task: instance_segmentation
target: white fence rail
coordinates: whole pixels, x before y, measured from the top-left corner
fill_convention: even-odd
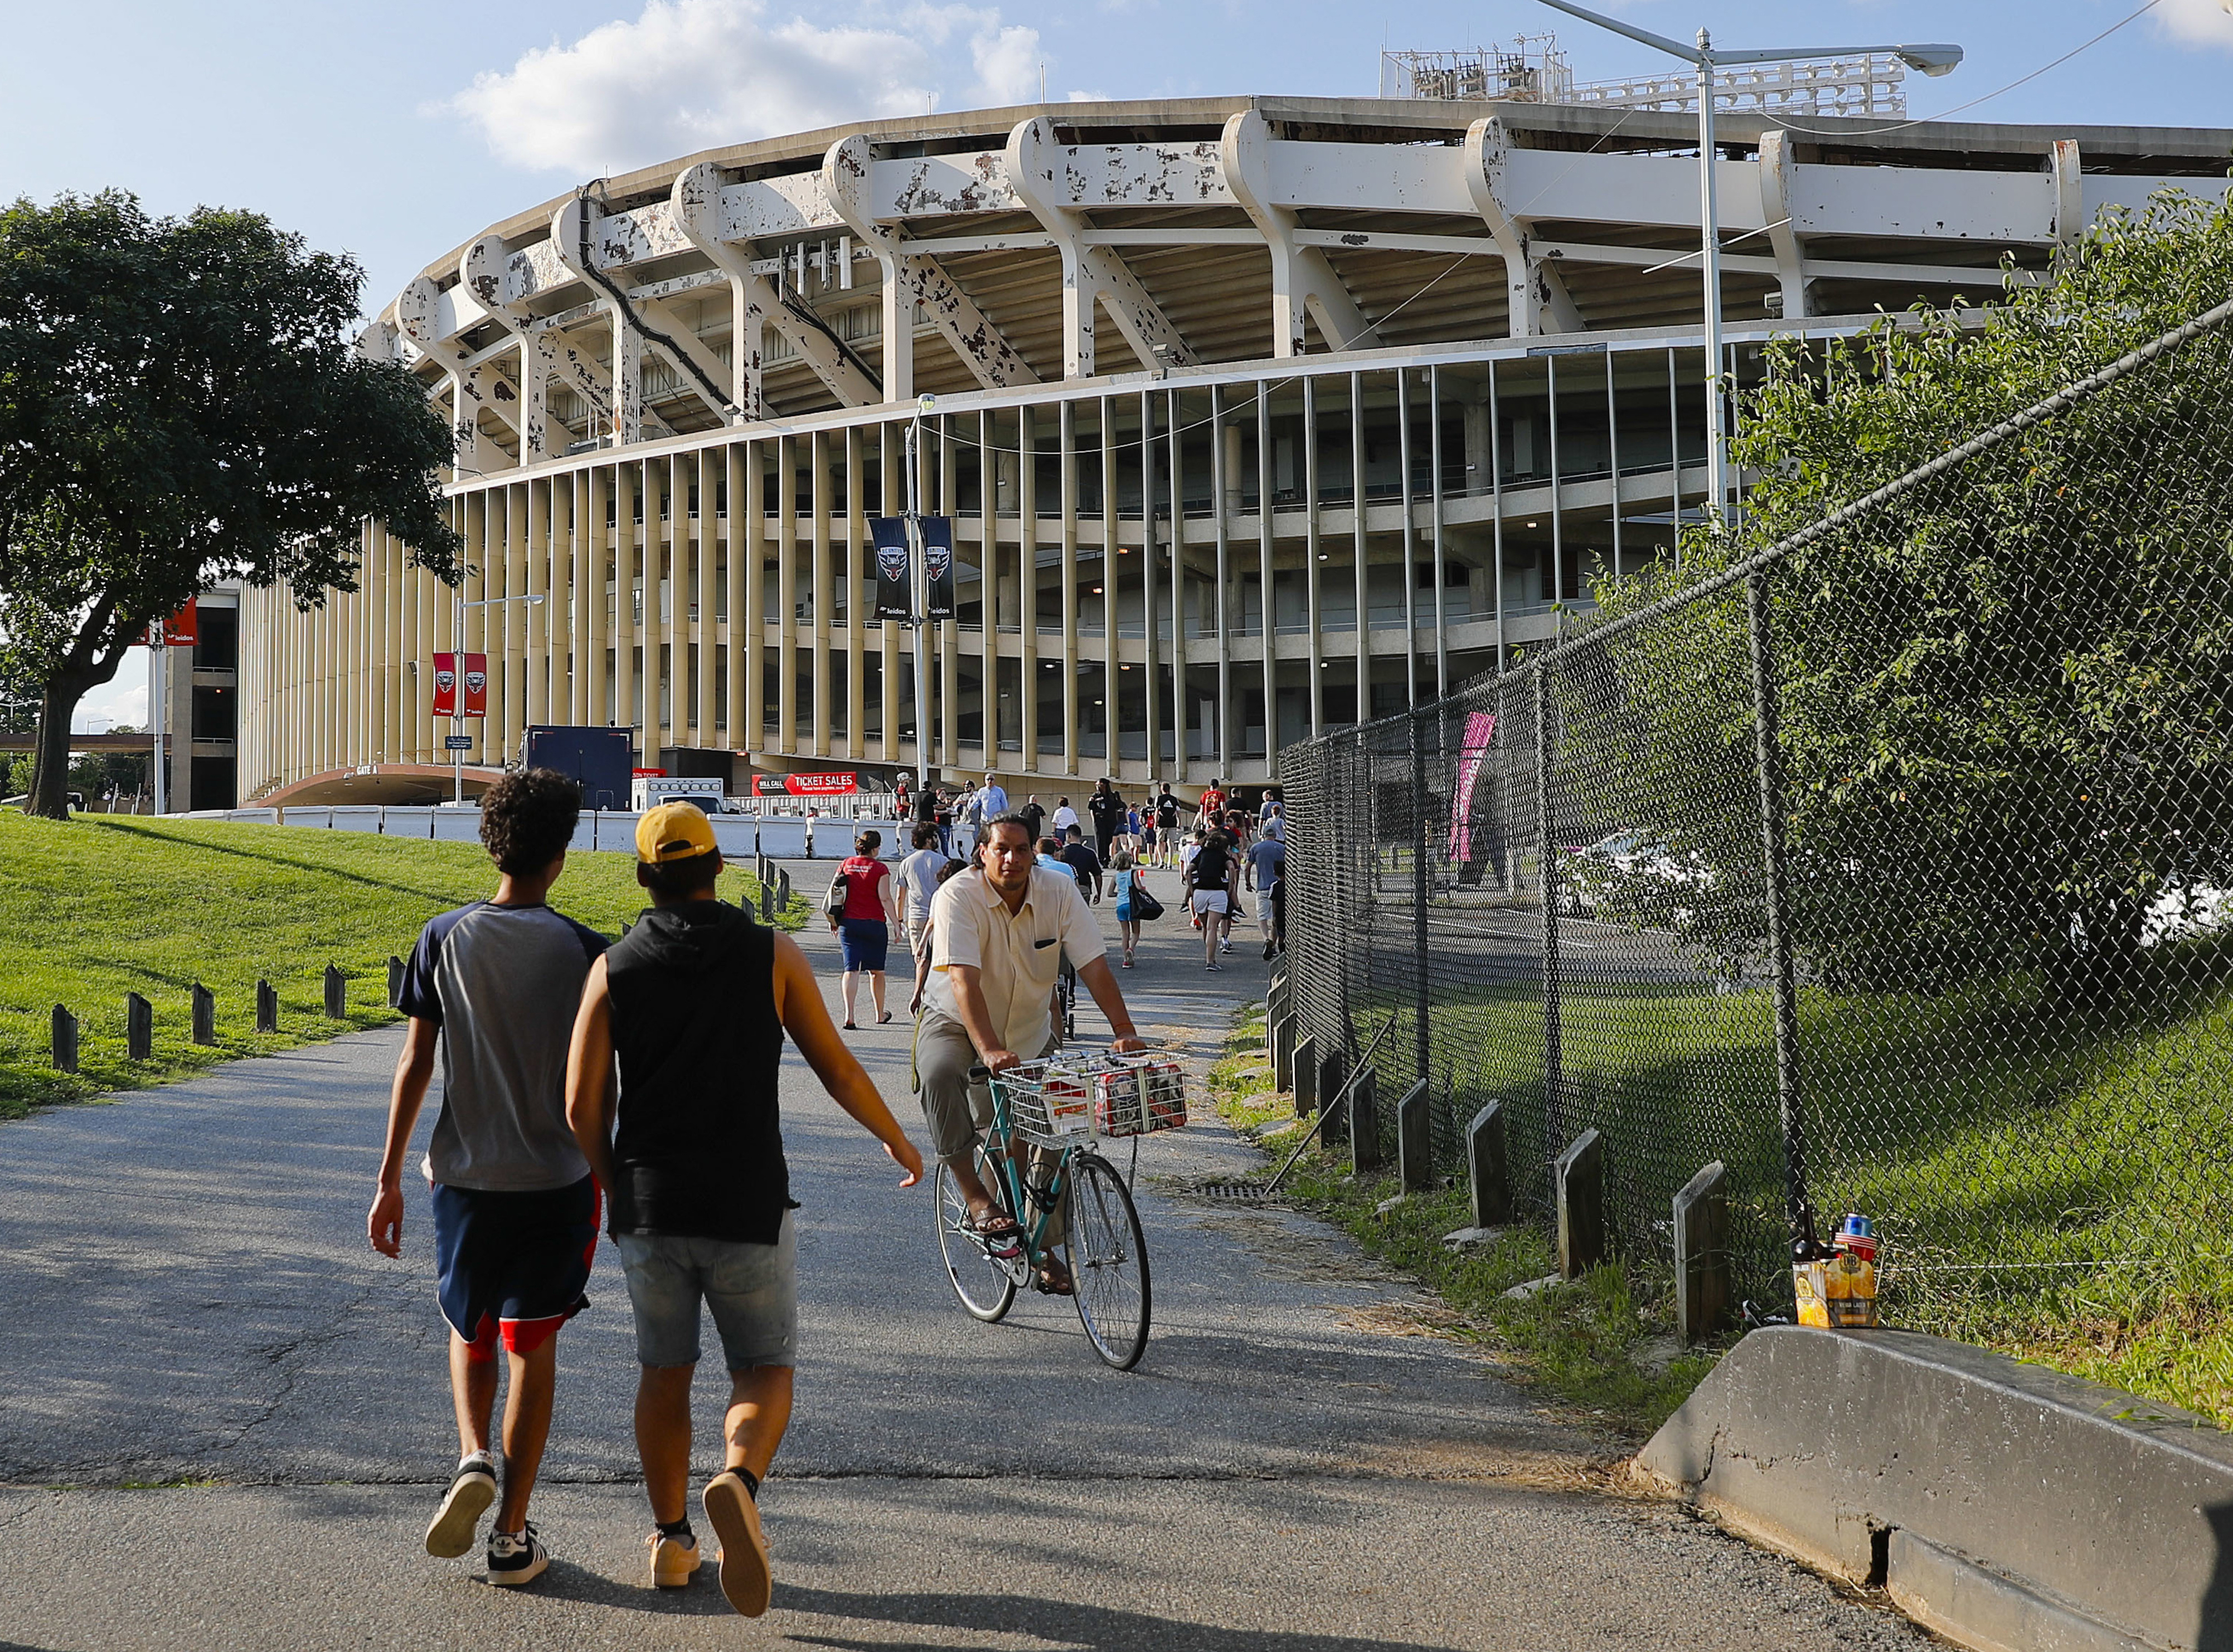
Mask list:
[[[856,836],[872,829],[882,834],[881,857],[897,861],[909,852],[908,824],[889,818],[809,818],[804,816],[722,813],[713,817],[716,840],[725,855],[738,860],[762,855],[774,859],[842,859],[851,854]],[[199,811],[192,817],[245,824],[279,825],[378,834],[421,841],[478,842],[480,819],[478,810],[423,806],[321,805]],[[584,810],[568,848],[574,851],[633,853],[637,812]],[[955,851],[967,854],[967,831],[955,831]]]

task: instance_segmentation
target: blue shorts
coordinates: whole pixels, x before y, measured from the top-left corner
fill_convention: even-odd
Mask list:
[[[671,1235],[618,1234],[635,1326],[639,1363],[648,1368],[693,1366],[700,1360],[700,1301],[712,1311],[729,1370],[795,1364],[798,1334],[795,1215],[786,1212],[775,1245]]]
[[[1115,909],[1115,919],[1121,924],[1132,922],[1133,919],[1133,909],[1128,902],[1120,904]]]
[[[889,926],[886,920],[847,919],[840,922],[840,940],[845,970],[849,972],[863,970],[879,972],[886,971],[889,934]]]
[[[439,1300],[443,1316],[478,1360],[492,1357],[498,1332],[508,1350],[531,1353],[589,1303],[585,1292],[601,1223],[602,1195],[592,1175],[575,1183],[557,1189],[521,1192],[483,1190],[435,1184],[433,1199]]]

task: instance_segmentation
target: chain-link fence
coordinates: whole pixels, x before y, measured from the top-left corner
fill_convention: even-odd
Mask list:
[[[1602,1134],[1608,1225],[1631,1256],[1669,1255],[1671,1195],[1711,1160],[1725,1164],[1740,1290],[1787,1299],[1790,1246],[1849,1208],[1874,1217],[1906,1291],[2219,1253],[2233,1223],[2233,412],[2226,305],[1775,543],[1701,545],[1693,563],[1609,592],[1595,628],[1441,701],[1286,751],[1289,974],[1299,1034],[1353,1054],[1393,1016],[1376,1063],[1383,1133],[1394,1152],[1389,1097],[1426,1081],[1438,1169],[1462,1171],[1465,1124],[1489,1100],[1502,1103],[1516,1195],[1540,1214],[1552,1209],[1549,1163],[1585,1128]]]

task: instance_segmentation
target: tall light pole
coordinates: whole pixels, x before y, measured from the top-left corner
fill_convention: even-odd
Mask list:
[[[463,595],[464,586],[462,576],[457,589],[454,627],[452,741],[460,741],[465,738],[465,616],[467,609],[498,606],[515,602],[534,605],[545,602],[545,594],[499,597],[467,602]],[[453,764],[453,802],[463,803],[464,745],[452,743],[452,751]]]
[[[930,719],[928,647],[931,623],[928,614],[929,581],[921,525],[919,491],[919,439],[923,418],[934,410],[934,397],[927,393],[918,397],[915,417],[908,427],[905,441],[907,504],[905,519],[910,556],[912,623],[915,630],[915,648],[917,722],[917,796],[923,796],[928,789]]]
[[[1699,29],[1694,48],[1564,0],[1542,0],[1543,3],[1632,39],[1695,65],[1698,76],[1701,218],[1710,513],[1722,516],[1728,506],[1725,422],[1722,393],[1722,328],[1720,244],[1715,176],[1715,103],[1719,66],[1787,62],[1816,58],[1890,54],[1927,76],[1938,77],[1951,72],[1963,61],[1963,48],[1947,44],[1910,44],[1830,48],[1716,50],[1707,29]]]

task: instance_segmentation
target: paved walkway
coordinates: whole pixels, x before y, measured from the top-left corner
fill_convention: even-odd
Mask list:
[[[711,1581],[679,1593],[641,1586],[643,1532],[628,1422],[635,1366],[617,1256],[601,1249],[589,1311],[563,1335],[557,1423],[534,1512],[556,1557],[547,1582],[514,1594],[480,1583],[478,1561],[432,1562],[417,1538],[454,1455],[422,1187],[411,1188],[403,1260],[373,1256],[361,1232],[399,1033],[387,1031],[224,1069],[191,1083],[0,1127],[0,1649],[510,1646],[1209,1649],[1211,1652],[1353,1652],[1392,1648],[1842,1648],[1919,1644],[1904,1625],[1665,1510],[1595,1495],[1589,1441],[1547,1422],[1468,1349],[1402,1330],[1417,1298],[1330,1231],[1289,1213],[1213,1209],[1182,1189],[1253,1157],[1214,1124],[1146,1143],[1139,1164],[1156,1280],[1156,1330],[1140,1370],[1119,1376],[1095,1361],[1066,1303],[1027,1296],[998,1328],[964,1317],[938,1269],[927,1188],[900,1193],[882,1154],[824,1099],[795,1056],[784,1066],[786,1135],[801,1210],[804,1308],[799,1414],[765,1499],[778,1569],[775,1610],[752,1626],[729,1616]],[[1261,975],[1253,959],[1212,975],[1176,916],[1153,929],[1141,969],[1119,972],[1144,1023],[1207,1055]],[[855,1034],[856,1049],[907,1119],[904,1023]],[[818,928],[803,939],[834,968],[834,948]]]

